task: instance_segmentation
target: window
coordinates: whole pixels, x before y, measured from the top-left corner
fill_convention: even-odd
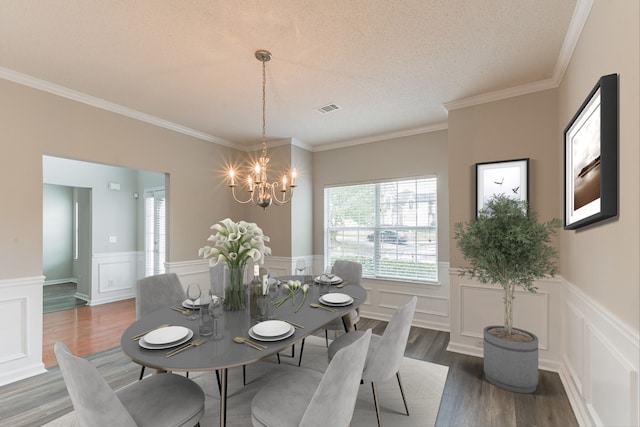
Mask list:
[[[165,272],[164,266],[166,255],[166,246],[165,227],[166,217],[165,210],[166,206],[165,193],[164,189],[147,189],[144,193],[144,207],[145,215],[144,219],[145,237],[145,276],[160,274]]]
[[[332,264],[338,259],[356,261],[363,265],[363,276],[390,279],[437,282],[437,177],[372,183],[325,188],[324,200],[325,218],[324,235],[326,259]]]

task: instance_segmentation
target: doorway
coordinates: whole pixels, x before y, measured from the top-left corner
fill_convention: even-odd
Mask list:
[[[166,256],[166,219],[165,174],[48,156],[43,156],[43,226],[43,269],[46,284],[76,283],[77,287],[75,297],[87,301],[92,306],[134,297],[136,279],[148,275],[146,266],[150,265],[156,271],[163,268]],[[148,263],[147,254],[146,212],[149,206],[152,223],[153,258]],[[51,203],[49,195],[53,188],[66,202]]]

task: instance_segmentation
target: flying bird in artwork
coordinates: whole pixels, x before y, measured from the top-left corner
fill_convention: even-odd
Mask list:
[[[504,176],[500,182],[496,181],[494,181],[495,184],[502,185],[504,181]]]
[[[519,194],[518,193],[520,186],[516,186],[518,187],[512,188],[512,190],[515,194]]]

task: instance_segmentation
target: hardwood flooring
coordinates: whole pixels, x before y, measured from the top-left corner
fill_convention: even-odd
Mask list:
[[[405,352],[406,356],[448,366],[449,371],[435,426],[558,426],[569,427],[578,425],[559,377],[555,372],[540,371],[538,390],[532,394],[521,394],[505,391],[490,384],[483,379],[483,362],[481,358],[448,352],[449,333],[412,327]],[[94,307],[82,307],[68,311],[67,315],[54,319],[54,313],[45,317],[45,335],[50,343],[60,339],[66,342],[74,353],[84,356],[109,348],[118,347],[122,332],[135,318],[135,308],[133,299]],[[53,367],[48,373],[0,387],[0,425],[23,426],[40,425],[58,417],[70,410],[70,403],[57,367]],[[139,367],[122,356],[118,348],[88,358],[101,361],[98,367],[112,387],[117,388],[137,378]],[[382,334],[387,322],[361,318],[357,328],[363,330],[372,328],[374,333]],[[3,424],[3,420],[11,420],[9,424]]]
[[[121,336],[125,329],[135,321],[135,299],[130,299],[96,306],[83,306],[72,309],[43,314],[43,362],[47,368],[58,364],[53,351],[53,347],[56,341],[64,341],[74,354],[84,357],[102,351],[119,346]]]

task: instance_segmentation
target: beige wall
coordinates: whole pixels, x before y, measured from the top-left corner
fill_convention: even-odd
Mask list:
[[[42,275],[42,154],[160,172],[169,173],[169,261],[195,260],[199,247],[206,243],[210,225],[232,211],[230,197],[218,197],[223,189],[219,177],[234,150],[190,137],[4,80],[0,80],[0,130],[2,149],[0,160],[0,178],[4,184],[0,192],[2,196],[2,220],[0,224],[0,278],[32,277]]]
[[[576,231],[567,231],[562,234],[561,244],[562,274],[564,278],[618,317],[636,331],[640,329],[639,301],[640,225],[639,131],[640,109],[639,71],[640,33],[640,1],[607,1],[597,0],[594,4],[559,90],[559,119],[562,131],[601,76],[613,73],[619,74],[619,217]],[[557,139],[558,147],[563,146],[560,134]],[[562,170],[563,166],[560,160],[557,169]]]
[[[376,142],[314,153],[313,166],[314,254],[319,255],[324,253],[323,242],[323,193],[325,185],[348,184],[378,180],[421,176],[436,174],[438,178],[438,214],[439,262],[448,261],[449,247],[449,204],[447,160],[447,130],[434,132]]]
[[[453,239],[455,223],[469,220],[475,216],[475,163],[524,158],[530,158],[529,173],[529,199],[531,206],[540,214],[540,219],[545,221],[555,217],[561,217],[560,210],[559,193],[561,186],[561,176],[558,169],[558,155],[557,90],[549,90],[532,94],[455,110],[449,112],[449,138],[448,143],[449,157],[450,232]],[[451,242],[451,267],[459,267],[465,265],[464,261],[454,242]]]

